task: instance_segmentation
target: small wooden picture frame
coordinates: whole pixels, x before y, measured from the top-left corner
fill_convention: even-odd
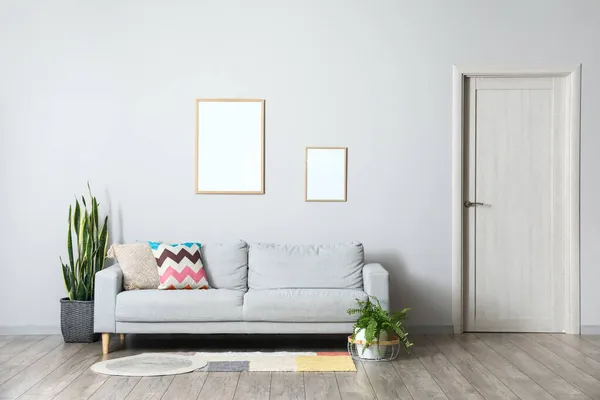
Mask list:
[[[265,102],[261,99],[196,99],[195,171],[195,190],[197,194],[265,194],[265,165],[264,146]]]
[[[347,202],[347,147],[306,147],[305,154],[305,202]]]

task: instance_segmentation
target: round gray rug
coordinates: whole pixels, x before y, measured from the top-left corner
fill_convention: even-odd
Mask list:
[[[116,359],[99,362],[91,366],[91,370],[95,372],[108,375],[129,376],[154,376],[173,375],[187,373],[206,366],[206,362],[193,355],[183,355],[164,353],[145,353],[134,356],[129,356]]]

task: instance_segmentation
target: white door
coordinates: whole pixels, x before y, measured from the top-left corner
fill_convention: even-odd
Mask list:
[[[467,79],[465,111],[467,109],[465,133],[466,175],[464,214],[466,231],[465,300],[465,331],[524,332],[563,332],[565,328],[565,272],[567,205],[567,173],[566,79],[562,77],[518,77],[510,78],[479,77]]]

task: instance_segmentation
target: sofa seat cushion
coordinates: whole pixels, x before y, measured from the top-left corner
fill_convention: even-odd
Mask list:
[[[354,322],[356,317],[347,315],[347,309],[356,305],[355,298],[365,299],[366,295],[363,291],[350,289],[286,289],[254,290],[250,289],[244,296],[243,316],[245,321],[294,322]]]
[[[242,317],[242,306],[244,291],[224,289],[209,289],[207,290],[155,290],[125,291],[117,294],[115,317],[117,322],[171,322],[240,321]]]

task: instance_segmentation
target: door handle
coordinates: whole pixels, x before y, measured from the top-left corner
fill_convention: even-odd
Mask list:
[[[479,202],[472,202],[468,200],[467,199],[464,203],[464,206],[468,208],[470,207],[479,206],[483,206],[486,204]]]

